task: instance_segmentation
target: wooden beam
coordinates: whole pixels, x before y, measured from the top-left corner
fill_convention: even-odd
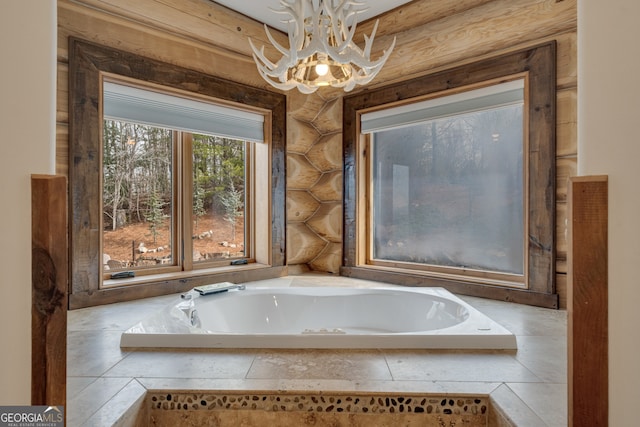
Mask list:
[[[65,176],[33,175],[31,179],[32,241],[32,379],[31,405],[66,406],[66,357],[68,257],[67,252],[67,188]]]
[[[608,426],[608,207],[608,188],[606,176],[570,177],[568,202],[569,206],[568,240],[570,245],[568,260],[568,371],[569,426]]]

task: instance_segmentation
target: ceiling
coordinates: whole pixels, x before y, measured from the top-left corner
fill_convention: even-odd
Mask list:
[[[211,0],[232,10],[234,10],[258,21],[280,30],[286,32],[286,24],[280,22],[283,16],[270,9],[280,10],[280,0]],[[363,0],[367,5],[368,9],[358,14],[358,22],[362,22],[366,20],[381,14],[411,1],[412,0]]]

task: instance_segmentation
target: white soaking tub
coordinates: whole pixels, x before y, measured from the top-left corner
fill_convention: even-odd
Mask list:
[[[246,287],[208,295],[200,295],[194,291],[189,292],[176,302],[124,332],[121,337],[121,348],[346,348],[355,349],[370,348],[455,349],[516,349],[516,337],[503,327],[443,288],[354,288],[332,287],[290,287],[256,288]]]

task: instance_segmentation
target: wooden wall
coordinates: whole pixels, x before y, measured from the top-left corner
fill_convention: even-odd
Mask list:
[[[266,89],[269,85],[260,78],[250,54],[250,48],[247,40],[249,36],[259,45],[268,44],[262,25],[256,22],[207,0],[58,0],[57,148],[56,159],[56,172],[68,176],[68,125],[69,121],[68,102],[68,38],[72,36],[206,73]],[[284,34],[280,42],[285,43]]]
[[[380,16],[373,57],[377,57],[375,50],[387,47],[394,36],[397,40],[396,49],[369,88],[375,88],[542,43],[551,40],[557,41],[557,79],[556,220],[556,281],[561,307],[566,307],[567,275],[567,241],[565,237],[567,208],[567,180],[576,174],[577,160],[577,0],[432,0],[427,2],[417,0]],[[341,124],[325,120],[318,126],[318,117],[307,110],[307,118],[299,113],[302,109],[290,109],[288,150],[294,151],[296,170],[304,171],[310,187],[305,190],[302,184],[290,189],[288,201],[296,208],[289,211],[289,225],[304,236],[305,242],[311,242],[299,259],[288,258],[295,263],[306,261],[310,269],[337,272],[342,258],[334,250],[330,231],[333,218],[316,218],[325,213],[336,215],[331,202],[314,197],[314,187],[323,184],[333,172],[320,169],[313,159],[317,144],[326,144],[326,139],[341,128]],[[322,90],[314,96],[323,113],[327,108],[337,111],[332,98],[342,96],[334,90]],[[359,38],[371,33],[374,22],[362,22],[358,28]],[[366,90],[358,87],[354,92]]]
[[[562,306],[566,306],[567,243],[565,233],[567,178],[576,174],[577,58],[577,0],[431,0],[427,2],[417,0],[381,16],[374,50],[388,46],[392,37],[397,37],[396,48],[372,86],[379,86],[555,39],[558,44],[557,202],[557,281]],[[280,57],[270,49],[262,25],[206,0],[58,0],[58,97],[57,120],[57,173],[68,175],[68,36],[74,36],[250,85],[267,88],[255,69],[247,39],[251,37],[258,46],[267,45],[267,55],[274,59]],[[342,92],[332,89],[323,89],[307,97],[294,90],[288,94],[287,227],[287,259],[291,272],[309,269],[337,273],[341,262],[342,183],[341,160]],[[357,29],[360,36],[371,33],[373,22],[362,22]],[[286,46],[286,37],[280,33],[278,40]]]

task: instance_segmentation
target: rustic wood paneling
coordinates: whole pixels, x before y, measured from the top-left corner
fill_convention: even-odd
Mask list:
[[[57,86],[56,109],[56,121],[59,122],[68,123],[68,64],[58,62],[57,67],[57,81],[56,86]]]
[[[379,16],[358,24],[358,32],[362,38],[364,34],[370,35],[375,24],[375,20],[379,18],[379,26],[376,34],[380,36],[407,31],[415,27],[422,26],[429,23],[455,15],[460,14],[495,0],[461,0],[453,2],[450,0],[431,0],[427,2],[423,1],[412,1],[407,4],[382,14]]]
[[[556,199],[558,204],[562,203],[566,203],[567,197],[569,178],[577,175],[577,158],[576,154],[571,156],[564,157],[556,159]],[[558,217],[558,222],[563,222],[565,217],[562,218]]]
[[[557,92],[557,138],[558,140],[556,154],[559,157],[574,156],[577,154],[577,88],[569,88]]]
[[[608,219],[608,185],[606,175],[592,177],[573,177],[569,189],[569,239],[570,243],[568,283],[568,324],[567,322],[569,405],[568,416],[569,426],[608,426],[608,420]]]
[[[376,88],[389,82],[405,80],[410,76],[414,76],[437,70],[441,67],[450,67],[463,61],[474,61],[487,55],[492,56],[518,46],[536,44],[546,38],[577,29],[576,0],[567,0],[560,2],[553,0],[496,0],[469,10],[464,13],[448,16],[439,20],[398,33],[386,35],[376,39],[373,57],[377,57],[375,49],[382,49],[390,44],[393,35],[397,37],[398,46],[370,87]]]
[[[556,274],[556,284],[557,292],[559,296],[559,306],[562,310],[567,308],[567,291],[568,293],[567,284],[567,274]]]
[[[35,175],[31,176],[32,253],[32,350],[31,405],[66,405],[66,350],[68,263],[66,239],[67,229],[67,191],[66,178],[62,176]]]
[[[248,40],[250,36],[258,48],[264,44],[267,55],[277,53],[268,40],[262,24],[248,17],[227,8],[212,1],[192,0],[182,0],[178,3],[174,0],[81,0],[83,4],[94,9],[102,11],[110,15],[123,17],[150,28],[155,28],[167,34],[174,34],[195,40],[203,44],[215,44],[248,57],[252,56]],[[284,33],[272,29],[271,33],[280,44],[287,45],[288,39]]]
[[[250,56],[237,53],[211,43],[207,44],[150,26],[144,25],[134,19],[127,19],[64,0],[58,1],[58,60],[65,63],[68,59],[68,37],[76,37],[95,42],[104,46],[117,48],[149,58],[184,67],[216,76],[262,88],[271,88],[258,74],[255,64]],[[136,2],[128,2],[129,6]],[[212,42],[215,34],[211,34]]]
[[[570,32],[552,36],[557,41],[557,86],[559,90],[570,88],[575,88],[577,85],[577,32],[573,28]]]
[[[567,226],[567,203],[557,203],[556,206],[556,219],[557,217],[555,233],[556,237],[556,259],[562,259],[566,260],[569,247],[567,238],[566,234]]]
[[[56,174],[68,176],[69,162],[69,133],[68,124],[58,122],[56,125]]]

